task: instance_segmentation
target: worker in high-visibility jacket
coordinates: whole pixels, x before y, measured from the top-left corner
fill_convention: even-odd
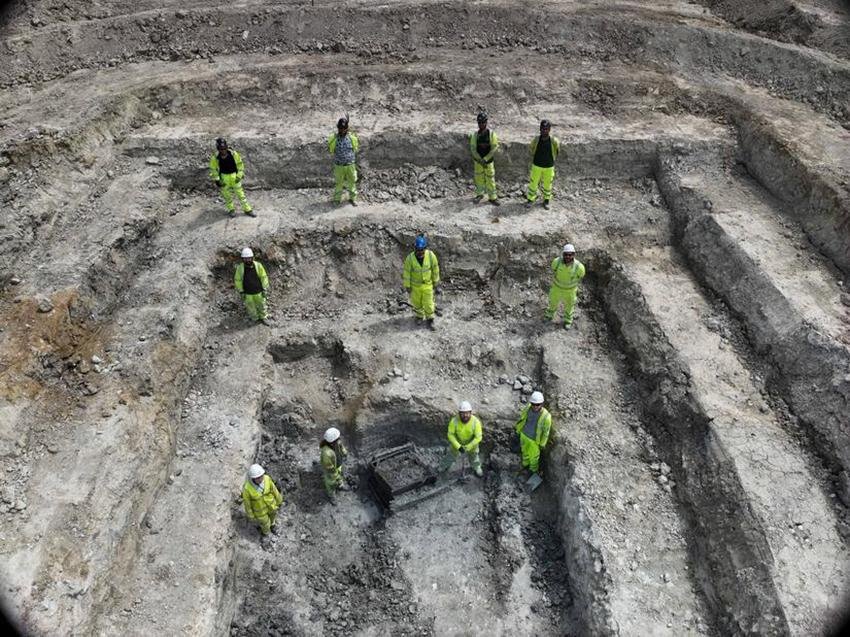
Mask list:
[[[413,308],[417,320],[425,320],[430,329],[434,329],[435,304],[434,300],[435,286],[440,282],[440,273],[438,260],[435,254],[427,248],[428,244],[427,238],[423,235],[418,235],[415,240],[414,249],[405,259],[403,269],[403,287],[410,292],[410,303]]]
[[[241,261],[236,267],[234,278],[234,284],[237,291],[242,297],[250,318],[268,325],[270,321],[267,310],[266,301],[269,285],[269,280],[265,269],[261,262],[254,260],[253,250],[249,247],[244,247],[241,253]]]
[[[571,244],[565,244],[562,249],[562,256],[554,259],[551,264],[551,268],[553,275],[553,280],[549,293],[549,301],[545,316],[545,321],[551,321],[560,305],[563,305],[564,329],[570,329],[573,321],[573,314],[579,285],[585,274],[585,266],[575,258],[575,247]]]
[[[496,206],[500,205],[496,188],[494,158],[499,148],[499,140],[495,132],[488,128],[488,115],[481,111],[477,116],[478,130],[469,135],[469,149],[473,160],[475,192],[474,202],[479,203],[486,193],[491,204]]]
[[[467,454],[472,468],[476,476],[483,476],[479,451],[479,446],[482,440],[483,433],[482,424],[479,418],[473,414],[470,402],[464,401],[459,404],[458,414],[451,418],[448,425],[447,436],[449,443],[449,447],[440,467],[441,472],[447,471],[454,463],[457,458],[463,453]]]
[[[209,175],[213,182],[219,187],[221,195],[225,203],[226,209],[231,216],[235,216],[235,207],[232,194],[236,194],[243,212],[248,216],[255,217],[256,215],[246,197],[242,185],[242,180],[244,176],[244,164],[240,154],[236,151],[228,148],[227,141],[219,137],[216,141],[216,151],[211,157],[209,164]]]
[[[333,427],[326,430],[320,443],[320,461],[323,471],[323,483],[328,496],[333,503],[333,497],[336,491],[344,488],[342,464],[348,453],[340,438],[340,431]]]
[[[522,410],[518,421],[514,427],[519,437],[522,461],[521,462],[522,468],[540,474],[540,461],[541,453],[549,442],[552,424],[551,414],[543,407],[544,399],[542,392],[536,391],[531,394],[529,402]]]
[[[242,489],[242,501],[248,519],[258,526],[260,533],[264,537],[274,530],[277,512],[283,501],[282,495],[271,478],[259,464],[252,464],[248,471],[248,478],[245,482]]]
[[[550,135],[551,129],[551,123],[545,119],[540,122],[540,134],[533,139],[530,145],[531,162],[526,207],[531,208],[538,197],[538,185],[542,185],[543,199],[543,207],[548,210],[552,196],[552,185],[554,180],[555,170],[554,165],[559,153],[560,142],[557,138]]]
[[[334,158],[334,170],[335,186],[333,198],[334,203],[339,204],[342,198],[343,190],[347,190],[349,194],[349,201],[352,206],[357,206],[357,184],[356,156],[359,150],[359,140],[356,134],[349,131],[349,121],[347,117],[338,119],[337,132],[331,135],[328,140],[328,148],[330,153]]]

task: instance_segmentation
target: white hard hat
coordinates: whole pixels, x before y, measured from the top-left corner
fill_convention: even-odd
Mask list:
[[[327,429],[324,435],[324,440],[329,443],[335,442],[340,436],[340,431],[336,428],[332,427],[332,428]]]
[[[469,401],[463,401],[459,403],[458,411],[461,412],[470,412],[472,411],[472,407]]]
[[[544,398],[543,394],[539,391],[534,391],[531,395],[529,401],[532,404],[541,404],[544,402]]]
[[[565,253],[575,253],[575,249],[573,245],[568,243],[563,246],[562,252]]]
[[[241,254],[241,258],[253,258],[254,255],[252,250],[250,247],[246,247],[242,249]]]
[[[255,479],[265,474],[265,472],[262,466],[258,464],[254,464],[249,467],[248,474],[251,479]]]

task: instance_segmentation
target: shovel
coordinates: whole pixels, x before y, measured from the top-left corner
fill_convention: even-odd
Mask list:
[[[461,463],[461,474],[457,481],[460,483],[465,483],[467,480],[466,471],[467,461],[466,457],[467,453],[462,451],[461,454],[462,458]]]
[[[530,478],[526,481],[526,485],[532,492],[538,488],[542,484],[543,480],[539,473],[533,473]]]

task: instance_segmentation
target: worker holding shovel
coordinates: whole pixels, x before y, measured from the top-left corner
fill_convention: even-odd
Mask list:
[[[532,474],[528,483],[533,491],[542,481],[542,473],[540,469],[540,457],[550,438],[552,419],[550,412],[543,407],[544,398],[542,392],[536,391],[530,396],[529,404],[524,407],[514,429],[519,435],[522,459],[521,466],[521,471],[528,470]]]
[[[466,453],[476,476],[481,477],[483,473],[480,459],[479,448],[482,438],[482,424],[479,418],[473,415],[471,405],[468,401],[464,401],[459,404],[458,414],[452,417],[448,425],[447,437],[449,442],[449,447],[440,467],[440,472],[444,473],[453,465],[458,456]]]

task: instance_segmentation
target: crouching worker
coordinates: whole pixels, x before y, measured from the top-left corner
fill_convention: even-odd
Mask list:
[[[348,452],[340,439],[340,431],[334,427],[327,429],[320,444],[320,461],[323,471],[323,481],[326,492],[333,505],[334,495],[336,491],[345,489],[342,471],[342,464]]]
[[[464,401],[459,404],[458,414],[452,417],[448,425],[447,437],[449,442],[449,447],[440,467],[441,473],[449,470],[459,456],[464,453],[468,456],[473,470],[476,476],[481,477],[483,473],[480,460],[479,447],[483,435],[482,424],[479,418],[473,415],[471,405],[468,401]]]
[[[257,525],[263,538],[267,537],[275,528],[275,523],[277,512],[283,501],[281,494],[273,481],[265,472],[262,466],[258,464],[252,464],[248,471],[248,478],[243,485],[242,494],[243,505],[248,519]]]

